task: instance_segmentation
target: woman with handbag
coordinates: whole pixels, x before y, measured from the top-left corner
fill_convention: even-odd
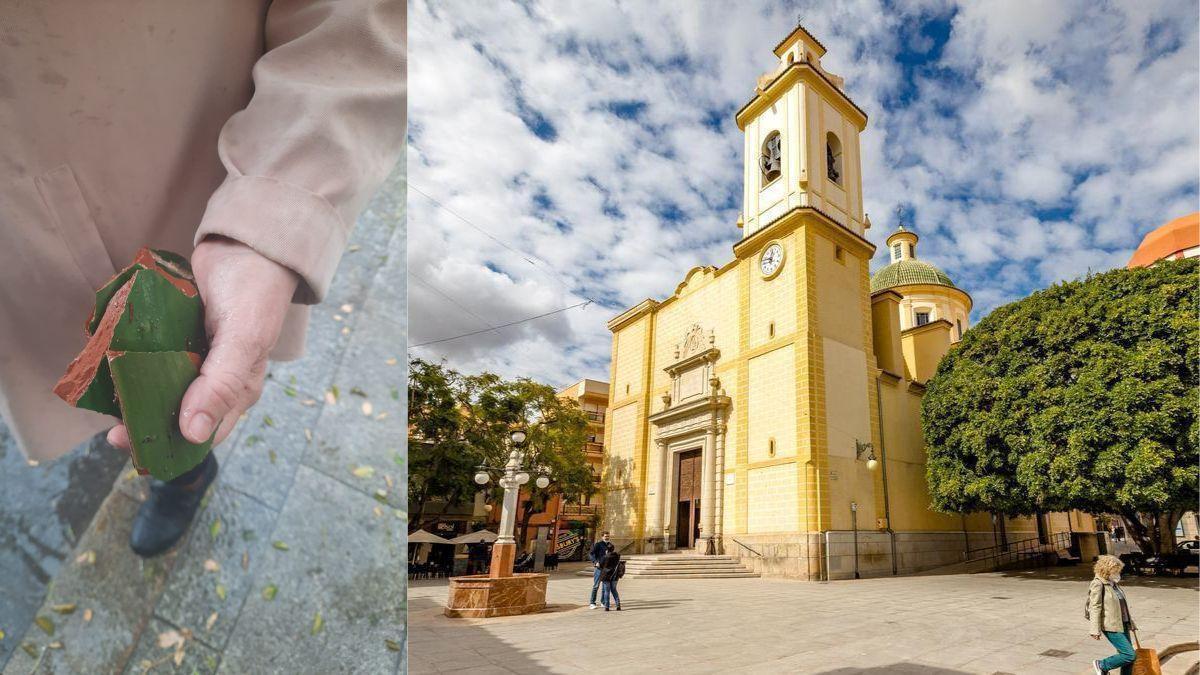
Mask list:
[[[1117,557],[1110,555],[1100,555],[1094,566],[1094,578],[1090,585],[1085,617],[1091,622],[1091,638],[1099,640],[1102,633],[1116,649],[1118,653],[1101,660],[1094,660],[1092,665],[1096,675],[1103,675],[1119,667],[1121,675],[1132,675],[1136,653],[1129,634],[1137,628],[1131,618],[1125,593],[1119,585],[1120,573],[1124,565]]]

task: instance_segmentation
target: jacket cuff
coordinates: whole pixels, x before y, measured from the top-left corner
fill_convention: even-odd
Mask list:
[[[295,185],[260,176],[229,176],[210,198],[193,242],[197,244],[208,236],[223,236],[247,245],[265,257],[292,270],[302,278],[292,302],[302,304],[316,304],[324,299],[350,233],[336,210],[325,198]]]

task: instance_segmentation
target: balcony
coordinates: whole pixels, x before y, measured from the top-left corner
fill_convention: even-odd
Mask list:
[[[588,421],[603,424],[605,420],[605,413],[603,412],[585,411]]]
[[[580,504],[566,504],[561,507],[560,516],[565,518],[570,517],[591,517],[599,514],[599,505],[593,504],[584,505]]]
[[[603,444],[599,442],[585,442],[585,452],[588,454],[602,455],[604,448]]]

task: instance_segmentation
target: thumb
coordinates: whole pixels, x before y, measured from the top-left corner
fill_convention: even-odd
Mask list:
[[[255,336],[224,330],[214,335],[211,350],[202,365],[200,375],[188,388],[182,402],[180,418],[180,429],[186,439],[194,443],[202,443],[212,438],[215,430],[214,444],[219,443],[229,434],[240,415],[260,397],[269,347],[262,346]]]

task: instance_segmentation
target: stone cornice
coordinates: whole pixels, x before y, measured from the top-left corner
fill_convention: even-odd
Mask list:
[[[870,259],[874,255],[876,248],[871,242],[839,223],[830,216],[816,207],[808,206],[797,206],[785,212],[747,237],[734,244],[733,248],[736,258],[744,258],[752,256],[762,245],[783,234],[785,230],[797,226],[804,220],[804,216],[809,216],[809,222],[817,223],[826,228],[826,232],[863,258]]]
[[[731,400],[730,396],[717,394],[700,397],[688,402],[672,406],[648,417],[648,421],[658,426],[685,418],[695,417],[700,413],[708,413],[716,417],[718,413],[730,405]],[[669,435],[659,437],[668,439]]]
[[[646,299],[610,320],[607,324],[608,329],[612,332],[619,330],[642,316],[651,312],[656,308],[659,303],[652,299]]]
[[[758,94],[743,106],[734,116],[739,129],[744,131],[747,121],[765,109],[793,84],[799,81],[803,81],[819,90],[845,113],[861,132],[867,124],[867,114],[856,104],[819,69],[807,62],[794,62],[784,69]]]

